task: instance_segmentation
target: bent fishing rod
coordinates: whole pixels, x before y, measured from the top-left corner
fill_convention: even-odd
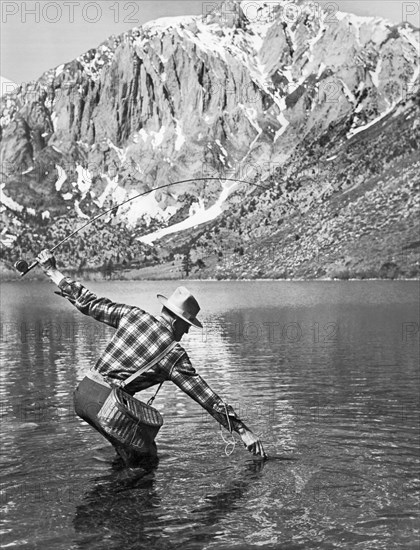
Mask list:
[[[54,251],[71,238],[86,227],[101,217],[136,199],[158,190],[164,189],[177,184],[185,183],[189,183],[197,181],[232,181],[251,185],[268,191],[270,188],[256,183],[234,178],[206,177],[195,177],[197,178],[186,179],[168,183],[138,194],[102,212],[88,220],[86,223],[71,233],[50,249],[50,253]],[[37,266],[39,262],[36,259],[30,266],[27,261],[22,258],[14,263],[15,269],[20,273],[21,277],[25,275],[30,271]]]

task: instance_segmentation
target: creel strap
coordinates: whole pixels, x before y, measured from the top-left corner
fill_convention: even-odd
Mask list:
[[[148,370],[157,363],[178,344],[174,340],[170,345],[157,356],[129,377],[121,384],[120,388],[126,388],[130,384],[142,374]]]

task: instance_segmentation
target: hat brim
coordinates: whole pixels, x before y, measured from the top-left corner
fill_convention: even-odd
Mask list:
[[[182,315],[172,307],[170,302],[169,301],[165,296],[158,294],[157,293],[157,297],[161,304],[173,313],[184,321],[191,325],[199,328],[203,328],[202,324],[199,320],[195,318],[191,319],[188,319]]]

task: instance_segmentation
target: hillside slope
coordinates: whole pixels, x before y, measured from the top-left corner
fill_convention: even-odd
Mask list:
[[[419,93],[376,124],[347,140],[345,124],[338,125],[312,144],[302,143],[288,162],[264,183],[270,191],[255,190],[251,199],[246,199],[238,193],[230,199],[236,205],[205,230],[197,229],[184,235],[184,242],[180,243],[180,236],[167,239],[161,243],[170,248],[178,244],[180,253],[190,248],[193,263],[199,260],[200,269],[192,269],[195,276],[224,278],[353,277],[418,277],[420,273],[419,185],[420,97]]]

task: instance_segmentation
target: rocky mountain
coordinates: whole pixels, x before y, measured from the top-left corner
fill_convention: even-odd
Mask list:
[[[317,277],[340,278],[374,278],[419,277],[420,230],[419,225],[420,197],[419,157],[420,129],[420,93],[416,94],[377,123],[348,139],[345,123],[337,125],[314,142],[302,141],[290,159],[265,182],[267,191],[259,190],[246,202],[235,192],[229,199],[231,205],[217,220],[203,228],[197,228],[181,235],[166,237],[166,246],[182,256],[189,250],[191,269],[195,276],[225,278],[300,278]]]
[[[406,246],[415,251],[415,200],[419,65],[419,31],[406,24],[394,25],[382,19],[361,17],[319,8],[318,4],[297,1],[276,3],[222,2],[215,11],[199,16],[161,19],[108,40],[79,58],[54,69],[2,98],[1,127],[3,258],[8,261],[31,250],[54,244],[89,217],[145,190],[151,192],[110,213],[62,248],[60,255],[66,265],[81,268],[100,266],[106,257],[126,266],[138,260],[152,263],[181,256],[192,246],[197,260],[207,255],[200,265],[203,274],[225,276],[321,276],[356,268],[362,235],[371,243],[370,232],[357,233],[356,220],[380,236],[400,234],[394,230],[401,220],[407,220],[400,236],[384,247],[377,243],[377,270]],[[203,177],[217,178],[211,181],[196,181],[153,192],[154,188],[168,182]],[[283,243],[265,255],[256,253],[263,241]],[[231,181],[227,178],[256,182],[259,187]],[[337,239],[341,231],[351,232],[352,239]],[[328,259],[328,251],[334,249],[338,258]]]

